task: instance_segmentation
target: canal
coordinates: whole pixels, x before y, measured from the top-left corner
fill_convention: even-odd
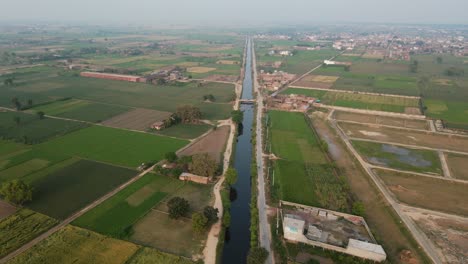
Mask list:
[[[245,263],[250,246],[250,210],[251,188],[251,180],[250,167],[252,160],[252,146],[251,142],[253,121],[254,121],[254,105],[245,104],[241,104],[240,110],[244,112],[244,117],[242,125],[239,125],[239,132],[236,144],[234,166],[238,173],[238,181],[232,186],[230,198],[231,198],[231,222],[230,227],[226,229],[225,242],[222,258],[222,264],[240,264]],[[247,45],[245,69],[241,99],[253,99],[252,88],[253,84],[252,75],[252,57],[251,42],[249,38]]]

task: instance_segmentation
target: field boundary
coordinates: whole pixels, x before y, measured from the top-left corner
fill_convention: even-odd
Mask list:
[[[411,96],[392,94],[388,94],[378,93],[366,92],[358,91],[342,90],[326,88],[319,88],[311,87],[299,86],[291,85],[287,88],[293,88],[311,90],[315,90],[326,91],[344,93],[360,94],[367,95],[381,96],[388,97],[404,98],[411,99],[417,99],[421,100],[421,96]]]
[[[356,108],[345,107],[330,105],[328,105],[320,103],[313,103],[314,107],[330,109],[341,111],[353,112],[358,113],[370,115],[376,115],[385,116],[396,117],[413,119],[426,120],[427,118],[426,116],[422,115],[417,115],[400,113],[383,111],[373,110],[358,109]]]

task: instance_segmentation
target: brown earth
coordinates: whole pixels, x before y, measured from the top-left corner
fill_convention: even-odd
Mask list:
[[[335,111],[335,119],[339,120],[348,121],[352,121],[362,123],[377,124],[407,128],[422,129],[429,130],[429,126],[427,121],[425,120],[409,119],[393,117],[373,115],[355,113],[349,112]]]
[[[346,176],[353,198],[363,202],[366,211],[365,218],[378,242],[382,244],[391,262],[398,263],[423,263],[422,259],[415,249],[413,238],[406,232],[402,232],[403,225],[398,223],[397,216],[393,213],[393,209],[387,203],[385,199],[374,184],[370,180],[368,175],[363,171],[359,164],[348,151],[344,144],[336,133],[322,118],[317,117],[312,119],[315,128],[321,138],[327,141],[329,148],[329,152],[342,174]],[[415,257],[416,262],[406,262],[400,260],[400,254],[403,249],[408,249]]]
[[[107,126],[121,128],[143,131],[148,130],[152,124],[158,121],[162,121],[170,117],[171,113],[169,112],[165,112],[148,109],[136,109],[129,111],[111,118],[101,123]]]
[[[11,215],[16,211],[16,207],[2,200],[0,200],[0,220],[1,220]]]
[[[377,125],[356,124],[352,123],[338,122],[339,125],[347,135],[354,138],[358,138],[382,141],[417,146],[422,146],[440,149],[446,149],[456,151],[466,152],[468,149],[468,137],[464,137],[455,135],[451,135],[439,134],[431,132],[420,132],[394,128],[384,127]]]
[[[179,153],[180,156],[189,156],[200,153],[207,153],[214,159],[218,162],[222,161],[221,160],[221,155],[223,152],[230,130],[229,126],[221,126],[190,146]]]
[[[449,168],[453,177],[464,180],[468,180],[468,155],[461,155],[449,153],[446,155]]]
[[[319,82],[308,81],[303,79],[302,79],[293,84],[295,85],[294,86],[304,87],[313,88],[317,88],[330,89],[333,85],[333,83]]]
[[[211,75],[205,78],[204,79],[204,80],[211,81],[215,81],[232,82],[237,82],[239,78],[239,76],[231,75],[223,75],[213,74],[215,75]]]
[[[405,114],[418,115],[422,114],[421,113],[420,109],[417,107],[405,107]]]

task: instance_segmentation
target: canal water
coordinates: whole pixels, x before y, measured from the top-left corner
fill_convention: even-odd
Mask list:
[[[230,227],[226,229],[225,242],[222,258],[222,264],[240,264],[245,263],[250,246],[250,210],[251,188],[251,180],[250,167],[252,160],[252,147],[251,140],[254,117],[254,106],[247,104],[241,104],[240,108],[244,113],[243,123],[239,127],[239,133],[236,144],[234,166],[238,173],[238,181],[232,186],[231,195],[231,222]],[[247,42],[247,49],[245,69],[245,76],[243,82],[242,99],[253,99],[252,88],[253,84],[252,79],[252,59],[251,44],[250,39]]]

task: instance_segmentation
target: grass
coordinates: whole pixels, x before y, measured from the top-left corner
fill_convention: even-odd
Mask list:
[[[307,118],[301,113],[294,113],[275,111],[269,111],[272,152],[281,159],[274,162],[275,178],[275,186],[272,187],[278,190],[280,198],[287,201],[335,209],[344,209],[346,202],[341,195],[345,193],[340,182],[333,173],[334,168],[328,162],[320,147],[320,142],[308,125],[305,118]]]
[[[190,264],[194,262],[186,258],[165,253],[159,251],[154,249],[145,247],[139,250],[131,259],[127,264]]]
[[[426,114],[430,117],[436,119],[442,119],[446,124],[449,128],[457,128],[468,129],[468,118],[467,120],[468,112],[468,103],[466,102],[447,101],[434,99],[426,99],[422,102],[427,108]]]
[[[213,126],[206,124],[197,124],[199,125],[191,124],[178,124],[162,130],[157,132],[157,133],[162,135],[180,138],[187,139],[193,139],[198,137],[207,132]]]
[[[405,112],[406,107],[415,107],[419,108],[419,99],[390,97],[386,96],[362,94],[325,91],[308,89],[293,88],[289,88],[282,93],[289,94],[300,94],[316,98],[321,100],[321,103],[337,106],[380,111],[396,112],[403,113]]]
[[[468,170],[468,156],[466,155],[457,154],[453,153],[446,153],[446,157],[448,164],[450,170],[453,177],[458,178],[464,180],[468,180],[468,174],[466,173]]]
[[[128,169],[85,160],[81,160],[66,167],[51,173],[34,183],[33,201],[28,203],[27,206],[32,209],[58,219],[63,219],[117,187],[136,175],[135,171]]]
[[[395,195],[399,201],[409,205],[459,215],[468,215],[468,196],[466,196],[468,185],[463,183],[447,181],[440,179],[401,173],[393,172],[382,170],[376,170],[377,173],[387,186]]]
[[[55,225],[58,224],[58,221],[39,213],[26,209],[22,209],[14,214],[0,221],[0,231],[2,235],[0,237],[0,258],[15,250]]]
[[[109,238],[87,230],[71,226],[67,226],[42,241],[27,251],[21,254],[9,262],[10,264],[23,263],[59,263],[66,264],[70,263],[78,264],[99,263],[125,264],[138,249],[138,246],[129,242]]]
[[[353,141],[353,145],[360,154],[366,157],[368,161],[374,164],[397,169],[423,173],[433,173],[441,175],[442,173],[441,165],[439,157],[436,152],[427,150],[420,150],[394,146],[385,144],[361,141]]]
[[[115,195],[97,207],[77,219],[73,224],[99,232],[113,237],[122,238],[126,237],[132,226],[137,220],[143,216],[153,207],[168,195],[168,193],[179,187],[183,183],[164,176],[160,176],[153,174],[148,174]]]
[[[29,144],[35,144],[46,141],[51,138],[60,136],[85,127],[88,125],[78,122],[48,118],[41,119],[36,115],[19,112],[0,112],[0,138],[6,139]],[[14,121],[19,119],[18,123]]]

